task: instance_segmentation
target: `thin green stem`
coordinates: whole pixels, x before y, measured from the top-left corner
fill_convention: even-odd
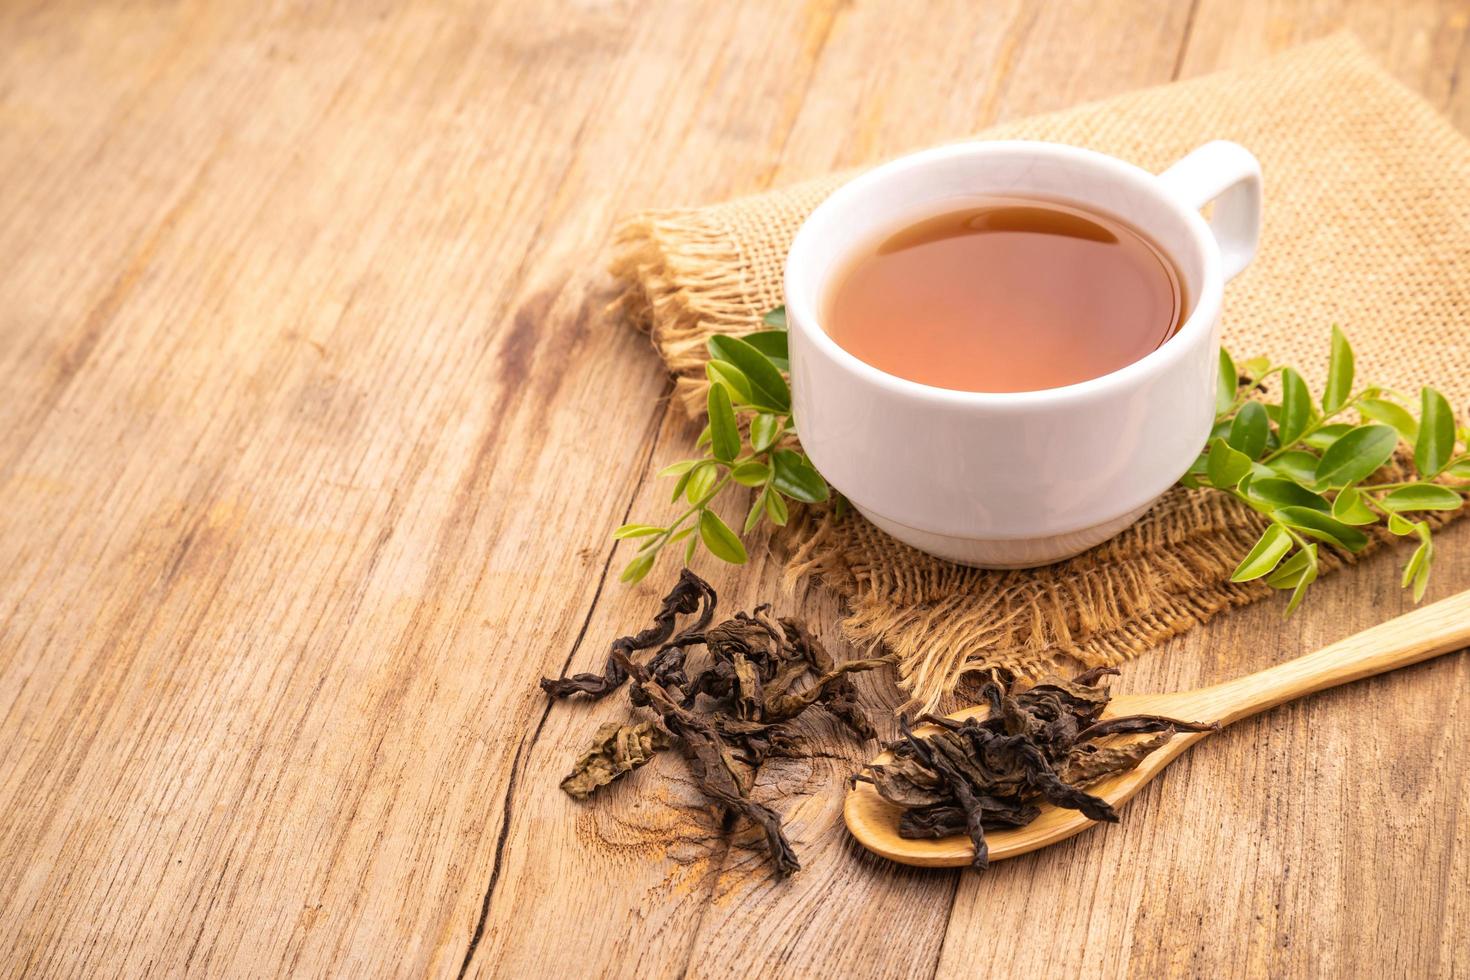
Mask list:
[[[1285,530],[1288,535],[1299,548],[1305,549],[1309,543],[1306,538],[1293,528],[1279,521],[1273,521]]]
[[[1366,485],[1362,485],[1358,488],[1365,492],[1385,492],[1428,483],[1458,492],[1470,492],[1470,482],[1440,483],[1433,483],[1429,481],[1418,480]]]
[[[732,480],[728,472],[714,484],[711,489],[658,535],[651,538],[649,543],[640,548],[640,552],[656,553],[666,544],[668,539],[681,528],[685,521],[705,508],[708,504]]]
[[[1270,368],[1246,385],[1238,386],[1236,399],[1225,412],[1217,414],[1217,422],[1222,421],[1236,412],[1247,402],[1251,400],[1251,392],[1271,377],[1285,370],[1286,365],[1278,365]]]
[[[1261,462],[1268,464],[1273,460],[1302,444],[1311,436],[1322,430],[1336,418],[1349,409],[1356,408],[1358,403],[1364,396],[1360,393],[1352,397],[1340,407],[1332,412],[1323,415],[1308,426],[1292,443],[1283,445],[1262,459]]]

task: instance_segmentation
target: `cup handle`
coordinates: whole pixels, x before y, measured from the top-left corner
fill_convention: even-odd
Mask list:
[[[1220,140],[1204,143],[1158,176],[1169,194],[1190,209],[1199,209],[1212,200],[1216,202],[1210,225],[1222,255],[1224,278],[1228,281],[1244,269],[1254,257],[1260,235],[1262,190],[1260,163],[1247,149],[1233,142]]]

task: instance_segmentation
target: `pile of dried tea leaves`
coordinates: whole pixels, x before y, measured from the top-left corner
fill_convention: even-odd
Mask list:
[[[1133,768],[1179,732],[1214,731],[1218,726],[1149,715],[1124,716],[1098,720],[1110,698],[1102,679],[1118,670],[1096,667],[1069,680],[1049,679],[1023,691],[990,680],[981,691],[991,710],[985,719],[922,718],[940,729],[927,737],[914,734],[906,717],[900,720],[901,738],[886,747],[893,757],[888,763],[868,765],[854,780],[870,782],[882,798],[905,809],[899,821],[899,835],[909,839],[938,838],[968,833],[974,847],[973,869],[983,872],[989,866],[985,830],[1025,826],[1038,816],[1040,802],[1078,810],[1092,820],[1116,822],[1118,816],[1110,804],[1080,788]],[[1122,735],[1152,735],[1148,738],[1119,744],[1102,744],[1098,740]]]
[[[600,700],[630,681],[629,700],[634,707],[652,710],[653,719],[603,725],[560,786],[579,800],[649,761],[660,750],[677,745],[704,795],[723,810],[742,816],[761,828],[777,871],[786,876],[800,867],[775,811],[749,798],[758,769],[767,758],[808,754],[788,723],[811,707],[821,707],[862,740],[874,739],[877,734],[859,702],[850,675],[892,662],[888,659],[865,659],[836,664],[820,643],[795,619],[773,617],[766,604],[712,626],[717,599],[712,587],[686,568],[647,630],[613,641],[604,673],[542,679],[541,686],[554,699],[581,693]],[[680,632],[674,632],[679,616],[693,616]],[[649,649],[654,652],[639,663],[633,655]]]

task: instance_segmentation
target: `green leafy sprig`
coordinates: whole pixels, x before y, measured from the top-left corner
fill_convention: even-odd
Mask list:
[[[1258,357],[1237,366],[1227,351],[1220,351],[1216,422],[1206,449],[1180,482],[1189,487],[1209,487],[1229,494],[1268,519],[1267,528],[1231,576],[1236,583],[1265,578],[1267,585],[1292,592],[1286,613],[1294,612],[1319,573],[1319,548],[1323,543],[1352,553],[1368,545],[1366,528],[1384,523],[1396,535],[1417,537],[1419,543],[1404,569],[1402,585],[1413,588],[1415,602],[1423,598],[1435,554],[1430,524],[1408,515],[1460,509],[1470,491],[1470,432],[1457,427],[1447,399],[1432,387],[1420,389],[1418,417],[1410,408],[1411,398],[1389,389],[1370,386],[1354,392],[1354,355],[1345,335],[1334,325],[1327,380],[1320,399],[1315,400],[1299,372]],[[1413,447],[1414,479],[1376,480],[1402,441]],[[1261,396],[1272,378],[1279,395],[1275,401]]]
[[[789,501],[817,504],[831,495],[826,482],[796,447],[789,386],[784,374],[789,368],[784,309],[776,309],[763,318],[767,329],[740,338],[718,334],[708,340],[708,422],[695,445],[705,453],[667,466],[658,475],[676,479],[671,500],[684,499],[688,507],[669,525],[625,524],[613,533],[617,539],[645,539],[622,573],[622,582],[635,582],[647,575],[665,546],[685,541],[684,560],[687,565],[701,541],[710,553],[729,563],[744,564],[748,556],[742,540],[764,520],[779,526],[789,522]],[[713,502],[740,486],[752,490],[752,499],[739,536],[715,511]]]

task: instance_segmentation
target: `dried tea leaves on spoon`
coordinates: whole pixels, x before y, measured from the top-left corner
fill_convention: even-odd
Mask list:
[[[647,629],[613,641],[604,671],[541,681],[542,688],[554,699],[579,694],[598,700],[627,685],[630,705],[651,710],[655,717],[603,725],[561,785],[567,793],[581,800],[650,760],[657,751],[676,744],[703,794],[724,811],[742,816],[761,829],[778,873],[786,875],[800,867],[775,810],[750,798],[758,769],[769,757],[806,755],[789,723],[812,707],[823,709],[861,740],[876,738],[875,730],[859,702],[850,675],[889,663],[888,659],[853,660],[837,665],[816,638],[794,619],[773,617],[766,604],[712,626],[717,597],[709,585],[686,568]],[[676,632],[679,616],[694,617]],[[652,650],[642,661],[634,657]]]
[[[913,732],[906,717],[900,720],[902,738],[887,747],[893,760],[869,765],[853,780],[870,782],[884,800],[904,808],[898,827],[899,836],[912,839],[968,835],[974,847],[973,869],[983,872],[988,865],[987,830],[1025,826],[1039,815],[1041,802],[1078,810],[1092,820],[1116,822],[1117,814],[1105,800],[1085,792],[1082,787],[1132,769],[1179,732],[1214,731],[1218,726],[1148,715],[1099,719],[1110,698],[1102,678],[1119,672],[1112,668],[1095,668],[1068,680],[1050,679],[1023,691],[990,681],[981,692],[992,708],[985,719],[924,718],[940,729],[924,737]],[[1148,739],[1113,744],[1098,740],[1146,734]]]

